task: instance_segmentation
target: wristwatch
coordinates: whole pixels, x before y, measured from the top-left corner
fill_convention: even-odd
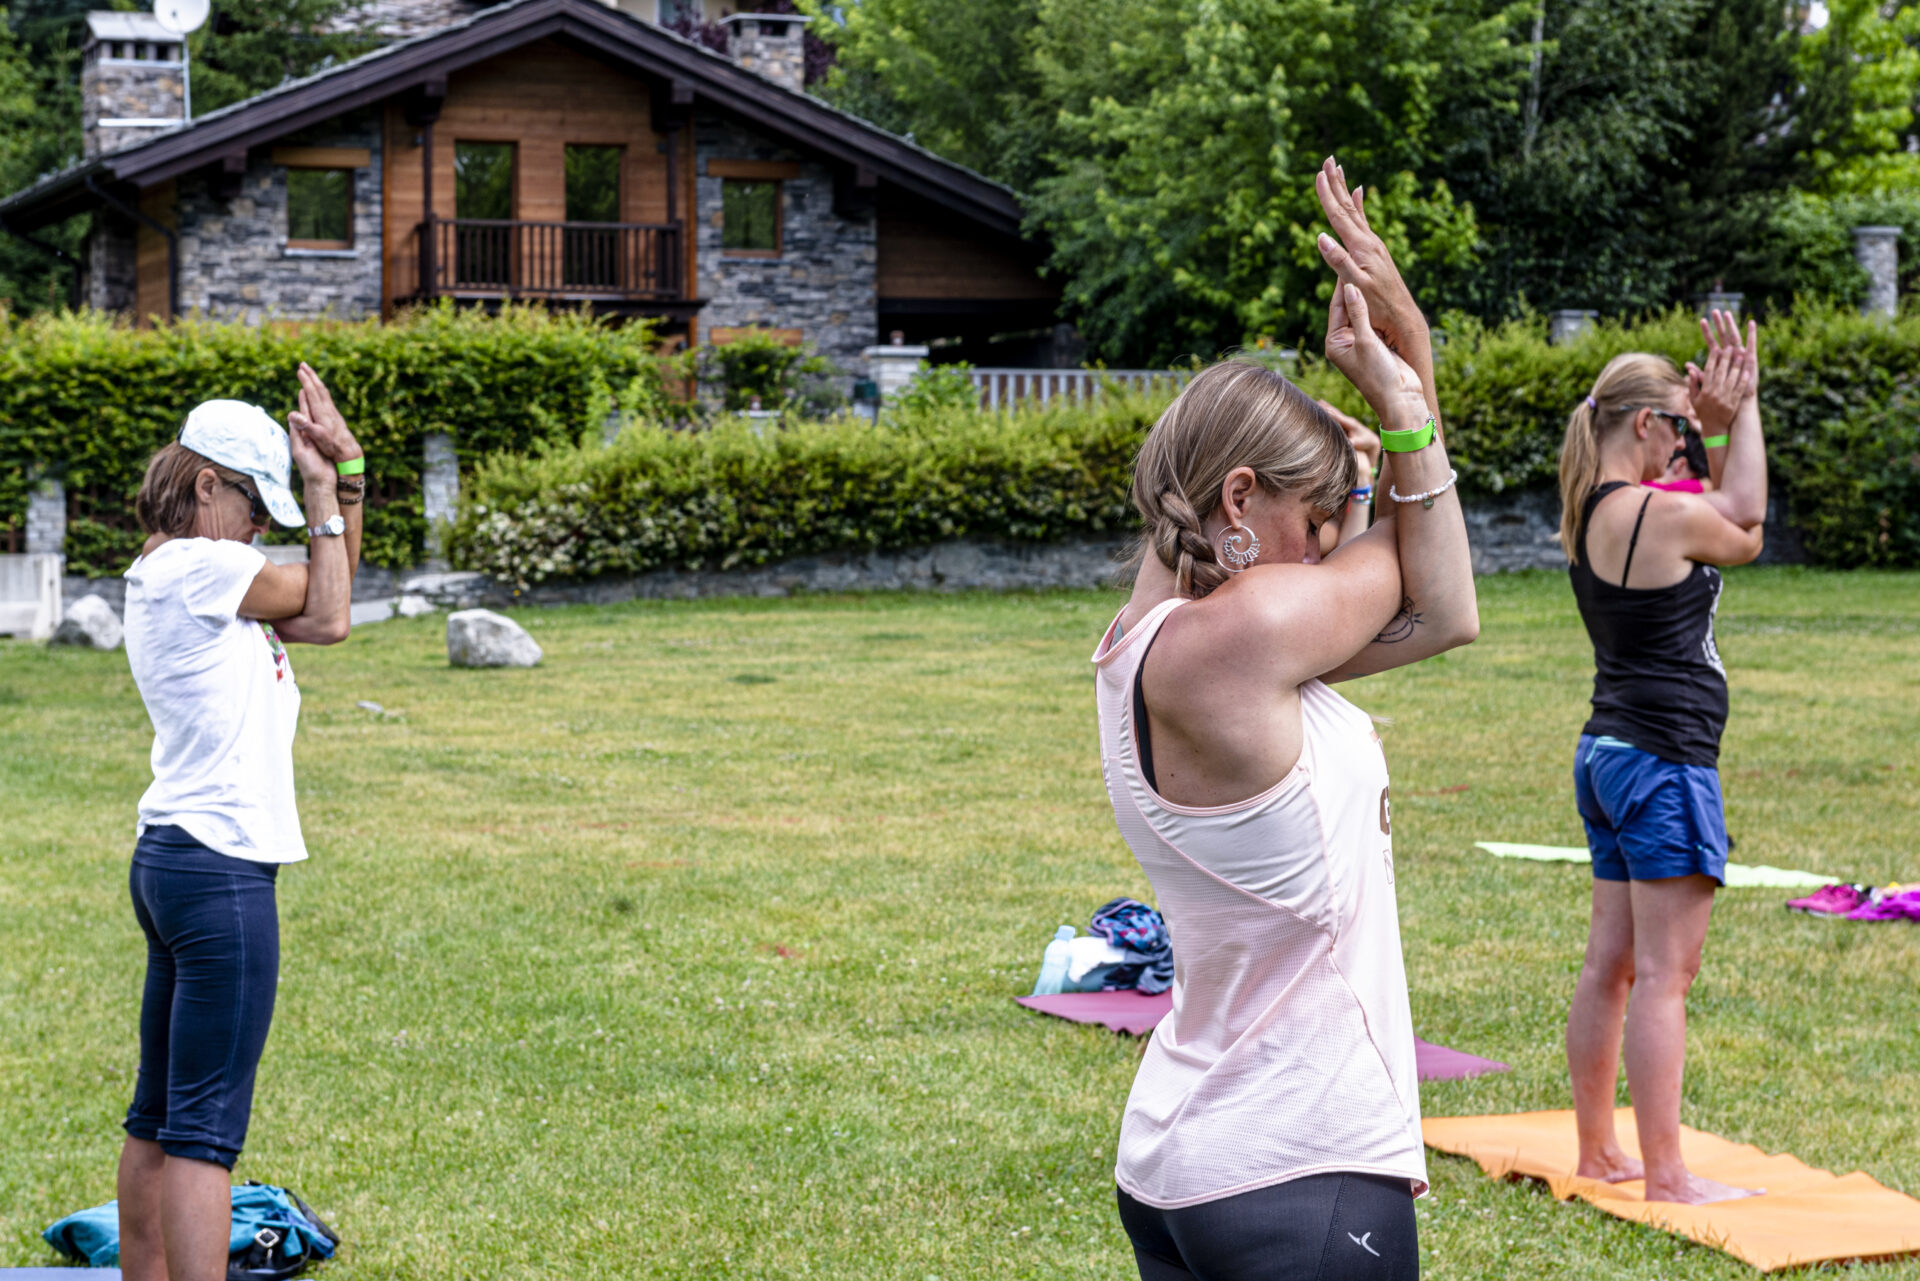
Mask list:
[[[340,536],[344,533],[345,525],[343,517],[337,513],[318,526],[314,526],[309,529],[310,537]]]

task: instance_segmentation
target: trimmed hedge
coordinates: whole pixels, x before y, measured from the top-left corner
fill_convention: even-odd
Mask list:
[[[450,549],[459,564],[520,584],[658,569],[751,566],[821,551],[904,547],[963,537],[1046,543],[1076,534],[1128,530],[1134,523],[1126,485],[1138,443],[1164,402],[1117,395],[1096,406],[1002,415],[953,412],[879,426],[853,416],[760,431],[747,421],[732,418],[705,432],[667,432],[642,424],[630,426],[611,444],[550,451],[541,457],[497,456],[474,475]]]
[[[1133,454],[1164,400],[1117,394],[1092,407],[1062,405],[990,416],[928,396],[916,411],[891,410],[879,428],[855,419],[787,426],[757,437],[739,422],[696,433],[631,426],[612,447],[596,443],[611,411],[662,421],[675,412],[649,330],[525,308],[493,316],[442,306],[392,322],[253,327],[194,323],[135,331],[93,314],[0,321],[0,539],[20,524],[32,481],[47,472],[64,476],[70,495],[69,562],[76,570],[117,574],[140,541],[130,508],[145,464],[194,402],[221,395],[256,401],[280,417],[293,406],[293,366],[304,357],[325,375],[372,458],[367,558],[393,567],[418,563],[426,533],[419,479],[422,436],[450,432],[469,478],[452,551],[467,564],[522,583],[671,567],[757,564],[833,549],[902,547],[958,536],[1031,542],[1132,528],[1126,487]],[[1920,566],[1920,313],[1889,323],[1811,304],[1768,322],[1763,332],[1763,399],[1775,487],[1816,563],[1843,566]],[[1697,321],[1676,312],[1635,325],[1604,324],[1572,345],[1549,347],[1537,319],[1488,328],[1450,317],[1437,371],[1453,456],[1469,496],[1553,487],[1565,417],[1612,354],[1641,348],[1692,360],[1702,353]],[[1335,371],[1309,358],[1294,373],[1305,388],[1353,411],[1364,407]]]
[[[70,510],[67,550],[71,572],[119,574],[141,543],[132,503],[150,455],[173,438],[188,409],[201,400],[226,397],[259,403],[281,421],[296,404],[295,366],[304,358],[322,374],[370,458],[366,559],[402,567],[420,561],[426,529],[421,490],[422,437],[434,432],[451,433],[464,471],[489,453],[569,441],[616,409],[656,411],[666,403],[651,333],[643,324],[616,329],[577,314],[511,307],[494,317],[445,305],[381,322],[320,322],[251,326],[190,321],[158,329],[134,329],[94,312],[17,320],[0,312],[0,540],[21,523],[30,489],[40,475],[59,475],[68,487]]]
[[[1133,454],[1166,399],[1116,394],[1091,407],[1060,405],[995,415],[937,405],[873,425],[857,418],[802,424],[757,435],[738,422],[699,434],[631,427],[615,442],[491,459],[472,477],[452,548],[460,563],[520,584],[667,568],[729,568],[829,550],[897,548],[957,537],[1033,542],[1134,528],[1127,489]],[[1841,567],[1920,565],[1920,316],[1888,323],[1827,306],[1809,306],[1767,323],[1762,334],[1763,404],[1774,482],[1815,563]],[[1697,318],[1677,312],[1636,325],[1604,324],[1567,346],[1550,346],[1537,319],[1488,328],[1450,317],[1437,371],[1452,457],[1468,496],[1553,488],[1566,418],[1608,358],[1629,349],[1663,352],[1682,362],[1704,355]],[[1293,373],[1305,389],[1354,412],[1365,406],[1335,370],[1309,358]]]

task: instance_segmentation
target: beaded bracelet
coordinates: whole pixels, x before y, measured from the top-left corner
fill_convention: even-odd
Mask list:
[[[1436,498],[1454,485],[1458,479],[1458,470],[1451,469],[1447,481],[1432,490],[1405,496],[1401,495],[1394,486],[1389,485],[1389,496],[1392,501],[1402,504],[1421,503],[1425,509],[1431,509]]]
[[[1372,485],[1351,489],[1349,495],[1350,501],[1355,502],[1365,503],[1371,500],[1374,490]]]

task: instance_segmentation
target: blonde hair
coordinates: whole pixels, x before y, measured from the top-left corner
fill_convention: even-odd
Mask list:
[[[238,483],[247,479],[244,473],[222,466],[177,443],[164,446],[150,461],[135,501],[136,516],[144,533],[180,537],[192,537],[197,511],[196,483],[200,470],[211,469],[223,482]]]
[[[1203,598],[1228,578],[1202,528],[1218,506],[1225,478],[1238,467],[1251,467],[1261,487],[1272,494],[1296,492],[1313,508],[1339,513],[1357,477],[1354,451],[1338,423],[1284,376],[1252,361],[1233,359],[1213,365],[1192,379],[1151,429],[1136,460],[1131,497],[1145,524],[1133,561],[1137,566],[1150,552],[1174,572],[1179,593]]]
[[[1624,353],[1613,358],[1602,370],[1586,399],[1575,409],[1568,419],[1559,466],[1560,489],[1563,507],[1560,528],[1562,546],[1570,561],[1577,564],[1586,500],[1599,483],[1601,442],[1605,437],[1630,425],[1640,407],[1665,407],[1675,389],[1685,388],[1685,377],[1668,357],[1647,353]]]

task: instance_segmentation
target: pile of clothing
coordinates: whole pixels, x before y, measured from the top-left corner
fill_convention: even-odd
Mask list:
[[[1076,937],[1074,927],[1063,925],[1046,948],[1034,995],[1080,992],[1135,990],[1151,995],[1163,992],[1172,984],[1174,965],[1170,936],[1162,917],[1155,909],[1132,898],[1114,898],[1091,914],[1088,937]]]
[[[1788,902],[1788,909],[1858,921],[1889,921],[1904,920],[1920,922],[1920,883],[1895,883],[1883,887],[1849,884],[1830,885],[1808,896]]]

